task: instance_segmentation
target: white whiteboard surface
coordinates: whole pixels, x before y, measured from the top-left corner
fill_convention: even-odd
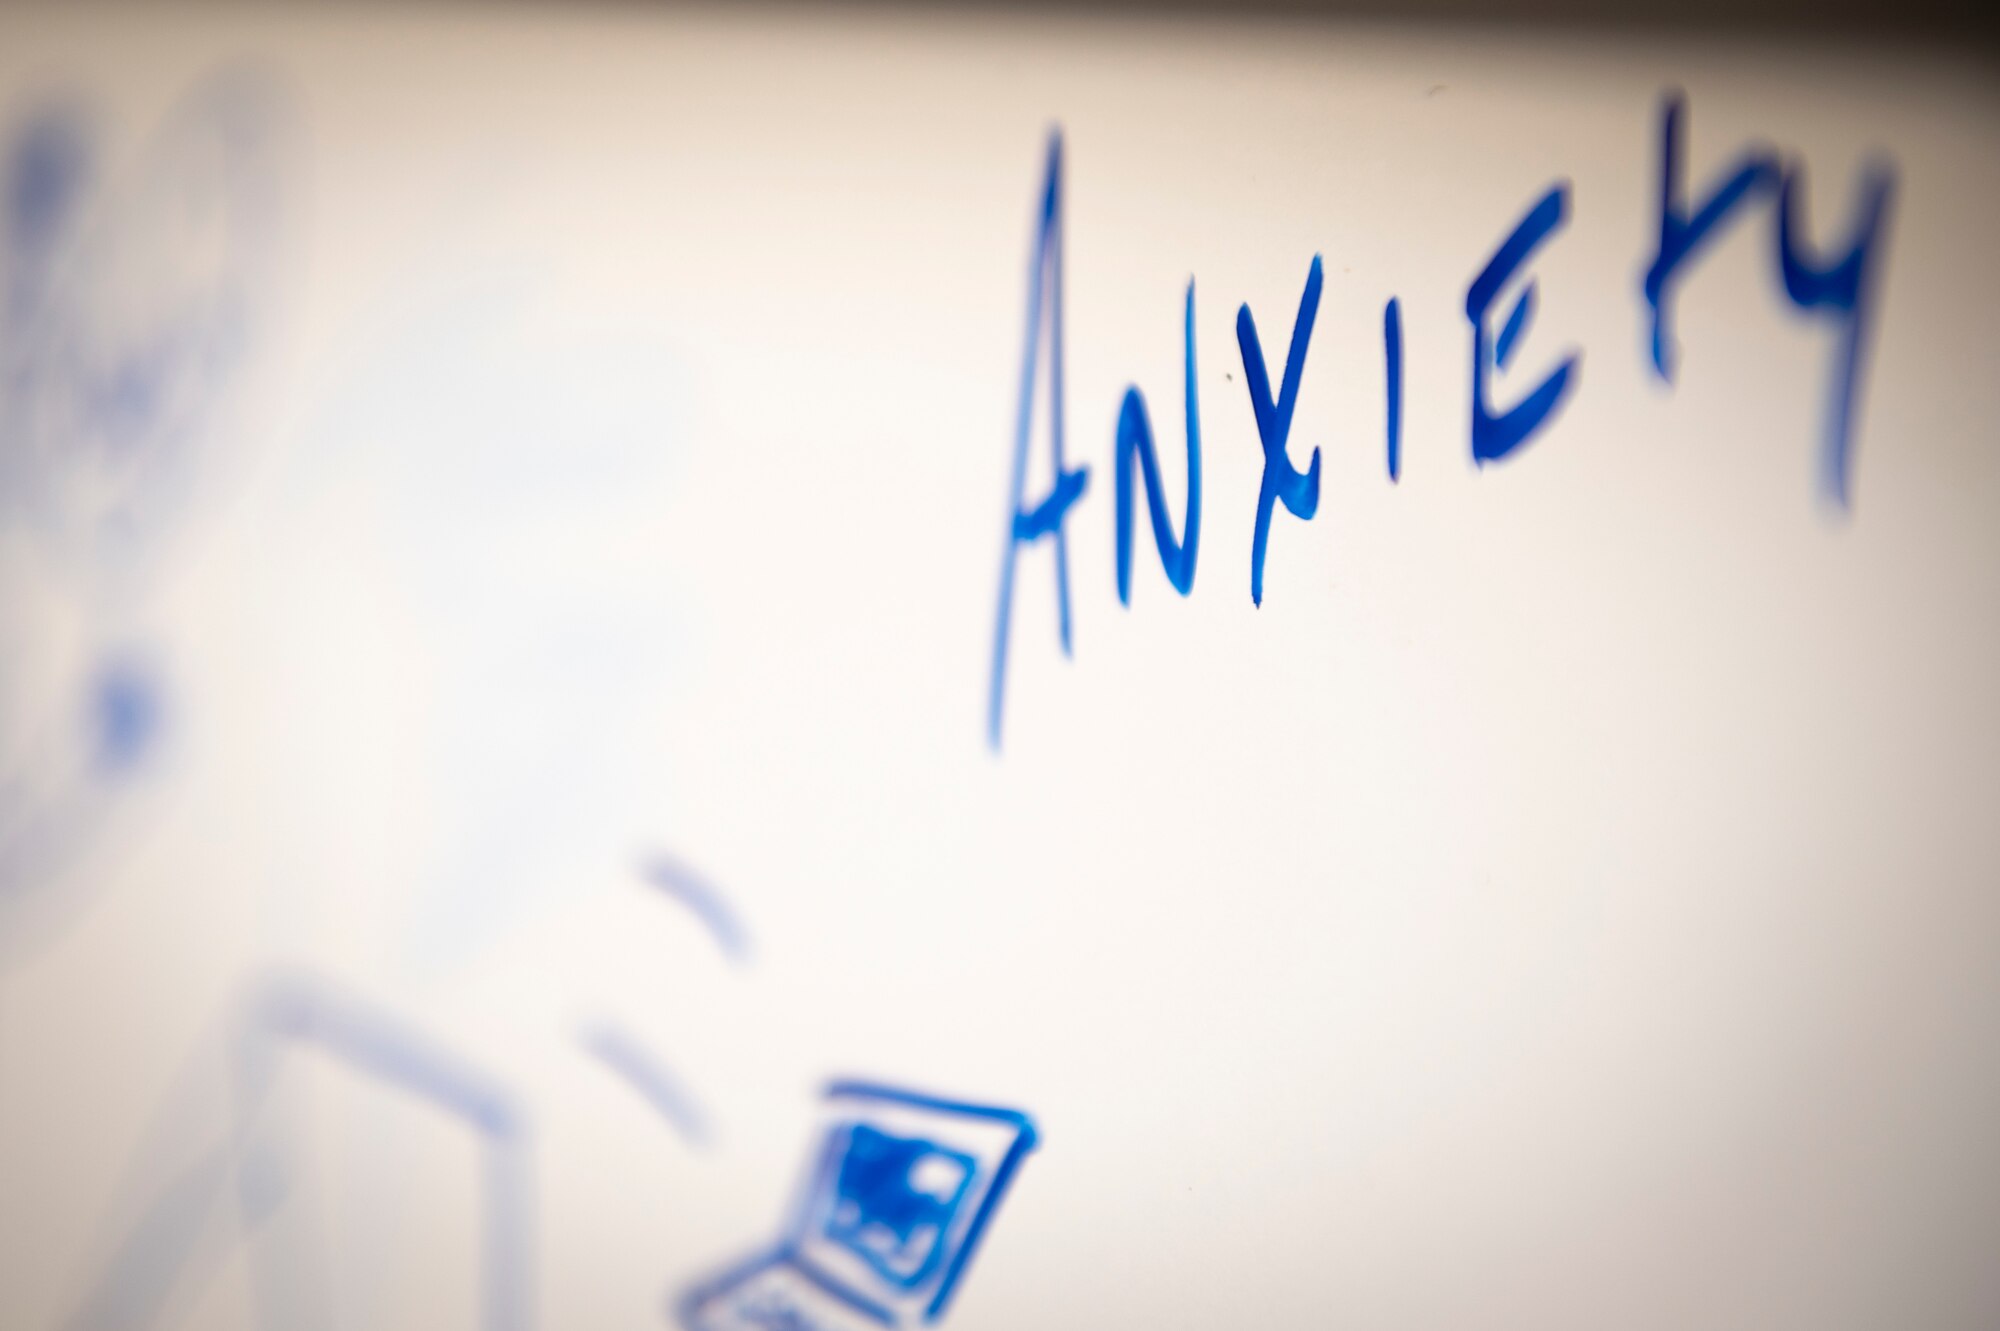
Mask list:
[[[893,1325],[1020,1327],[1992,1327],[2000,1309],[2000,393],[1994,79],[1946,54],[1742,39],[1187,20],[455,7],[8,13],[0,58],[9,175],[0,710],[0,1325],[242,1327],[878,1325],[823,1282],[872,1293]],[[1063,525],[1073,652],[1062,653],[1053,539],[1011,541],[1031,258],[1058,133],[1064,454],[1089,477]],[[1781,188],[1825,251],[1846,233],[1871,162],[1892,169],[1841,505],[1825,479],[1840,321],[1787,296],[1776,259]],[[1575,384],[1511,457],[1474,464],[1471,284],[1518,221],[1563,181],[1567,213],[1493,308],[1490,337],[1531,275],[1537,298],[1492,389],[1509,406],[1576,353]],[[1185,520],[1184,327],[1190,280],[1204,507],[1191,594],[1170,587],[1137,490],[1129,608],[1117,594],[1113,444],[1127,386],[1144,392],[1173,530]],[[1654,369],[1642,280],[1659,244],[1662,108],[1677,89],[1690,204],[1751,152],[1776,164],[1674,280],[1675,377]],[[1265,462],[1237,322],[1247,305],[1276,384],[1316,254],[1324,279],[1290,426],[1290,462],[1321,459],[1312,520],[1275,507],[1257,606],[1250,558]],[[850,1195],[812,1172],[824,1144],[865,1166],[864,1142],[927,1141],[944,1182]],[[1032,377],[1021,508],[1051,492],[1047,355]],[[716,1281],[788,1236],[813,1275],[752,1298]],[[1387,475],[1384,307],[1396,299],[1403,347],[1399,475]],[[990,743],[996,596],[1014,550],[1001,742]],[[844,1079],[1021,1115],[970,1117],[857,1093]]]

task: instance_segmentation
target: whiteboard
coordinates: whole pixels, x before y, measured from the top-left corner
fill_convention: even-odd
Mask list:
[[[10,13],[0,55],[7,180],[0,607],[0,1323],[10,1327],[1990,1327],[2000,1320],[2000,473],[1994,81],[1976,57],[1869,42],[1241,18],[463,7]]]

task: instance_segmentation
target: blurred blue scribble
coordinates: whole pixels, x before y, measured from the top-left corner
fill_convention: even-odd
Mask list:
[[[748,960],[750,947],[748,935],[742,924],[725,900],[709,881],[683,862],[669,855],[656,854],[643,863],[641,871],[647,882],[684,906],[705,925],[726,957],[740,965]]]
[[[86,578],[108,574],[141,578],[218,459],[219,424],[268,312],[289,173],[296,153],[287,100],[272,79],[251,70],[230,70],[199,82],[168,114],[129,168],[114,180],[100,178],[97,124],[75,100],[49,100],[23,114],[6,148],[5,320],[0,322],[0,419],[6,442],[0,458],[8,520],[29,523],[49,550]]]
[[[397,1017],[313,977],[286,973],[255,983],[226,1035],[221,1059],[195,1062],[160,1108],[132,1172],[150,1180],[109,1244],[108,1256],[68,1323],[69,1331],[111,1331],[169,1324],[175,1320],[175,1299],[202,1285],[227,1256],[257,1232],[270,1237],[300,1168],[299,1145],[272,1101],[292,1052],[315,1049],[349,1070],[451,1116],[483,1143],[479,1244],[480,1324],[489,1331],[520,1331],[533,1325],[534,1198],[530,1119],[512,1091],[494,1077]],[[329,1322],[309,1243],[298,1232],[248,1249],[257,1324],[276,1330]],[[156,1160],[171,1155],[187,1158],[187,1139],[196,1139],[191,1161],[153,1182]]]
[[[157,678],[141,661],[114,657],[103,662],[94,681],[91,696],[96,738],[92,746],[95,768],[99,775],[109,776],[132,769],[145,758],[162,726],[163,703]]]
[[[9,276],[17,283],[46,266],[46,258],[75,209],[90,167],[90,136],[79,112],[65,104],[49,104],[30,110],[17,131],[6,171]]]
[[[635,1091],[690,1144],[699,1147],[708,1143],[709,1130],[706,1116],[665,1065],[624,1030],[601,1021],[582,1030],[578,1037],[578,1044]]]
[[[288,201],[301,151],[290,100],[280,83],[258,70],[232,67],[192,85],[134,152],[107,152],[108,133],[85,97],[44,96],[0,123],[0,565],[0,583],[33,596],[11,597],[0,630],[0,792],[0,965],[40,944],[83,904],[72,867],[105,842],[140,778],[152,774],[171,708],[161,650],[143,626],[145,609],[198,516],[216,501],[241,432],[234,428],[257,345],[272,324]]]

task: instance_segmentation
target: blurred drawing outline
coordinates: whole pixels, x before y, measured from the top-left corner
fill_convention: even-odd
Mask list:
[[[755,1327],[834,1331],[871,1326],[896,1327],[936,1321],[943,1316],[1022,1162],[1040,1141],[1034,1122],[1019,1110],[950,1100],[868,1082],[836,1081],[826,1091],[827,1122],[801,1198],[779,1242],[689,1290],[679,1302],[679,1318],[688,1331],[740,1331]]]
[[[646,881],[664,895],[681,903],[702,922],[731,963],[744,964],[750,957],[750,941],[745,927],[724,898],[706,878],[674,856],[657,853],[647,859],[640,870]]]
[[[226,1132],[146,1198],[122,1229],[100,1274],[67,1325],[73,1331],[102,1331],[170,1324],[176,1319],[169,1303],[205,1281],[231,1249],[248,1242],[284,1205],[300,1162],[294,1135],[273,1103],[283,1064],[294,1051],[318,1050],[349,1071],[446,1114],[482,1140],[479,1325],[487,1331],[525,1331],[533,1325],[534,1199],[529,1116],[502,1082],[389,1013],[308,975],[280,974],[255,984],[226,1040],[230,1105]],[[317,1255],[295,1233],[273,1245],[252,1245],[249,1271],[257,1325],[291,1329],[331,1324],[311,1274]],[[178,1093],[163,1107],[139,1159],[144,1167],[176,1137],[202,1130],[187,1102],[203,1087],[185,1075]]]
[[[197,82],[168,112],[134,157],[108,179],[98,122],[77,97],[48,96],[19,114],[0,169],[0,594],[9,608],[0,632],[0,963],[36,945],[74,910],[76,892],[46,893],[82,855],[107,839],[107,823],[154,761],[172,715],[161,653],[140,621],[192,511],[213,500],[258,340],[268,327],[298,137],[288,95],[265,73],[234,67]]]

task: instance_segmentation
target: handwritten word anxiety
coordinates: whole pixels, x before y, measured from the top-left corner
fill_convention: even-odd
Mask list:
[[[1818,451],[1817,490],[1840,512],[1851,496],[1854,414],[1894,178],[1884,163],[1865,167],[1845,242],[1817,253],[1802,236],[1802,165],[1761,146],[1746,149],[1696,198],[1684,180],[1684,97],[1669,92],[1660,110],[1657,234],[1640,287],[1640,315],[1649,339],[1651,372],[1670,385],[1675,368],[1674,296],[1702,252],[1730,222],[1768,204],[1781,288],[1798,310],[1825,320],[1835,333],[1827,410]],[[1062,142],[1058,131],[1049,143],[1029,269],[1027,328],[989,689],[988,736],[993,749],[1000,745],[1015,572],[1021,547],[1048,540],[1054,547],[1059,641],[1065,656],[1072,648],[1065,521],[1087,490],[1090,468],[1065,463],[1062,319]],[[1495,405],[1492,378],[1509,366],[1536,311],[1536,284],[1530,277],[1501,317],[1500,295],[1568,222],[1570,183],[1559,179],[1541,192],[1471,279],[1463,306],[1471,335],[1469,454],[1479,467],[1516,456],[1549,426],[1579,387],[1581,353],[1571,353],[1512,405]],[[1170,518],[1145,394],[1134,385],[1123,396],[1112,443],[1115,564],[1120,601],[1129,606],[1133,571],[1135,479],[1142,484],[1154,543],[1169,584],[1184,598],[1194,589],[1202,518],[1201,437],[1194,338],[1195,287],[1190,279],[1183,313],[1186,498],[1179,532]],[[1322,258],[1313,255],[1274,390],[1256,319],[1246,303],[1236,311],[1237,340],[1263,460],[1250,555],[1250,595],[1261,607],[1270,529],[1279,506],[1300,522],[1314,519],[1320,496],[1320,452],[1315,446],[1303,471],[1290,459],[1290,434],[1323,287]],[[1393,296],[1383,308],[1387,477],[1400,479],[1403,383],[1401,306]],[[1052,485],[1031,503],[1024,494],[1036,374],[1046,338]]]

